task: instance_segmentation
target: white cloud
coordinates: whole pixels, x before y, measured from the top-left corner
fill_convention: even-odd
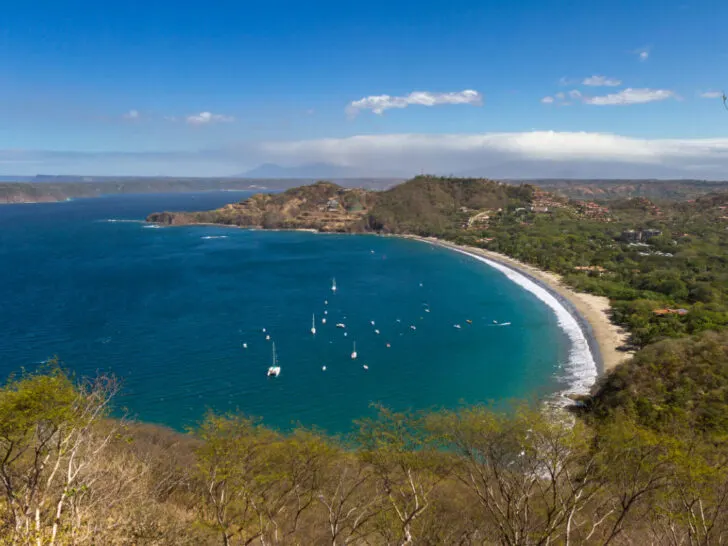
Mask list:
[[[717,91],[705,91],[705,92],[698,93],[701,98],[714,99],[723,97],[723,92]]]
[[[141,114],[137,111],[139,110],[132,109],[123,115],[123,119],[134,120],[139,119],[140,115]]]
[[[41,172],[88,174],[153,174],[203,176],[220,176],[232,174],[262,163],[273,162],[287,167],[320,162],[355,168],[359,172],[384,173],[388,176],[410,176],[421,171],[438,174],[476,173],[481,176],[513,177],[652,178],[699,177],[705,179],[724,179],[728,168],[728,138],[700,139],[655,139],[635,138],[607,133],[531,131],[527,132],[465,134],[388,134],[292,141],[251,142],[232,147],[200,151],[152,152],[73,152],[34,150],[0,150],[0,163],[12,162],[0,172],[21,174]]]
[[[602,96],[588,97],[584,98],[584,103],[595,105],[625,105],[645,103],[664,100],[677,97],[672,90],[642,88],[640,89],[628,88],[618,92]]]
[[[621,85],[622,81],[614,78],[609,78],[605,76],[597,75],[593,75],[593,76],[585,78],[582,82],[583,85],[592,86],[606,86],[610,87],[617,86]]]
[[[574,90],[569,91],[569,97],[573,99],[580,99],[582,96],[581,92],[578,90],[574,89]]]
[[[234,117],[220,114],[214,114],[210,112],[200,112],[202,113],[186,116],[186,123],[193,125],[202,125],[216,123],[228,123],[234,121]]]
[[[541,102],[545,104],[550,104],[554,102],[554,98],[550,96],[546,96],[541,99]]]
[[[370,110],[376,114],[381,115],[386,110],[396,108],[405,108],[411,105],[431,106],[447,104],[458,104],[481,105],[483,98],[479,92],[472,90],[464,90],[459,92],[437,93],[425,91],[415,91],[406,96],[396,96],[382,95],[370,96],[351,102],[346,109],[347,113],[352,117],[364,110]]]
[[[634,50],[633,53],[637,55],[640,61],[647,61],[649,57],[650,53],[648,48],[639,48],[641,49]]]
[[[559,92],[555,94],[555,98],[562,100],[565,99],[565,95],[563,92]]]
[[[716,170],[718,177],[723,176],[728,166],[728,138],[708,139],[642,139],[604,133],[533,131],[517,133],[450,134],[404,134],[372,135],[311,140],[262,143],[257,151],[264,160],[290,165],[315,162],[324,162],[353,167],[366,168],[375,165],[381,170],[414,172],[459,173],[477,169],[487,176],[490,168],[497,169],[511,161],[516,166],[522,161],[533,160],[592,166],[589,175],[594,177],[607,176],[604,165],[610,163],[642,166],[642,176],[657,176],[667,168],[681,171],[703,165],[722,165],[722,171]]]

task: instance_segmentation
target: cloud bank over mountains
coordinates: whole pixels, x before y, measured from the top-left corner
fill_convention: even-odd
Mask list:
[[[0,164],[17,174],[43,173],[196,176],[229,176],[268,163],[279,165],[296,177],[296,167],[319,163],[336,167],[352,176],[411,176],[420,172],[520,178],[541,177],[577,177],[612,178],[631,177],[728,179],[728,138],[696,139],[643,139],[605,133],[533,131],[527,132],[464,134],[386,134],[304,140],[253,142],[231,147],[196,151],[158,152],[76,152],[0,150]]]

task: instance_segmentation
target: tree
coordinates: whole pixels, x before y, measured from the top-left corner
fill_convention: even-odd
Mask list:
[[[118,383],[113,377],[103,376],[76,384],[59,367],[57,361],[52,361],[46,374],[25,374],[11,380],[0,391],[0,479],[7,509],[6,530],[15,542],[53,545],[62,540],[81,542],[89,536],[83,532],[89,522],[81,516],[84,506],[100,496],[97,487],[98,471],[106,449],[121,427],[121,421],[103,422],[109,411],[109,403],[118,390]]]

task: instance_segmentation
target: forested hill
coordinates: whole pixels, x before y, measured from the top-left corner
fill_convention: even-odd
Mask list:
[[[588,179],[584,180],[572,179],[535,179],[527,181],[546,190],[560,194],[572,199],[587,200],[609,200],[639,197],[644,197],[654,200],[660,201],[691,200],[710,193],[728,191],[728,181],[680,180],[641,180],[637,179],[609,180]],[[525,181],[511,181],[515,184],[520,184]]]
[[[515,186],[484,179],[458,179],[420,176],[385,191],[378,192],[346,188],[326,181],[291,189],[277,195],[257,194],[244,201],[214,210],[189,213],[164,212],[150,214],[147,221],[173,225],[204,223],[213,223],[250,227],[300,229],[315,229],[320,231],[401,233],[438,234],[459,229],[466,223],[474,212],[530,205],[534,194],[534,187],[527,185]]]

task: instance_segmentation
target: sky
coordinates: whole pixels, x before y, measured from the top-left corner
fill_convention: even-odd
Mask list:
[[[728,83],[728,2],[713,0],[647,0],[391,1],[238,1],[232,2],[11,0],[0,6],[0,175],[69,174],[94,175],[233,176],[270,162],[289,168],[312,163],[336,164],[354,175],[404,176],[419,173],[538,177],[551,175],[728,178],[728,112],[720,99]]]

